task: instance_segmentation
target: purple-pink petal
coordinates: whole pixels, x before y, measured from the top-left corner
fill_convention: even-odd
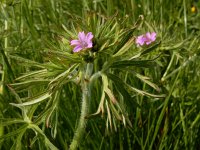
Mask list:
[[[70,45],[79,45],[80,44],[79,40],[72,40],[71,42],[70,40]]]
[[[78,40],[74,40],[70,41],[70,43],[72,46],[76,46],[75,47],[73,50],[73,52],[78,52],[85,49],[90,48],[94,47],[93,46],[92,40],[93,36],[92,32],[90,32],[86,34],[84,32],[83,30],[83,32],[79,32],[78,35]]]
[[[155,41],[156,37],[156,33],[155,32],[149,33],[150,32],[146,33],[146,38],[147,36],[148,41],[153,41],[151,42]]]
[[[80,41],[84,41],[86,38],[84,31],[83,32],[79,32],[78,36],[79,40]]]
[[[152,41],[147,41],[145,42],[147,46],[148,45],[152,43]]]
[[[93,43],[91,42],[89,42],[87,46],[87,48],[92,48],[93,47]]]
[[[151,40],[154,41],[156,40],[156,33],[154,32],[152,33],[151,34]]]
[[[88,33],[87,33],[86,37],[88,41],[92,39],[93,37],[92,33],[90,32]]]
[[[140,46],[144,45],[145,39],[144,35],[141,35],[137,37],[136,39],[136,43],[139,47],[140,44]]]
[[[79,44],[78,46],[76,46],[73,50],[73,52],[78,52],[83,49]]]
[[[147,32],[145,35],[141,35],[136,38],[136,42],[137,46],[141,46],[145,44],[148,45],[155,41],[156,39],[156,33],[155,32],[149,33],[151,32]]]
[[[146,36],[147,39],[150,39],[151,37],[151,33],[147,32],[145,36]]]

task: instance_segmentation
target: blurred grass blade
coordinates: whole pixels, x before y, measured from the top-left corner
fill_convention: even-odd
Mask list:
[[[2,56],[6,66],[3,66],[8,68],[8,72],[10,76],[9,77],[11,81],[15,78],[15,76],[13,70],[9,62],[8,58],[5,53],[4,51],[3,48],[0,42],[0,52]],[[1,42],[1,41],[0,41]]]

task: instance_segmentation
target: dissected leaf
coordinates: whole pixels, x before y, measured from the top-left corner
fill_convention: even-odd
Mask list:
[[[10,104],[17,107],[27,106],[35,104],[43,101],[46,100],[46,99],[51,97],[51,94],[48,92],[41,94],[35,97],[29,98],[25,100],[28,101],[20,104],[12,103],[10,103]]]

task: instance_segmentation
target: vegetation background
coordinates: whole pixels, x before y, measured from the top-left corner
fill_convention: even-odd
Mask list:
[[[0,5],[0,122],[0,149],[5,150],[11,149],[16,150],[23,150],[67,149],[72,141],[78,122],[81,110],[81,87],[72,81],[77,77],[77,69],[82,67],[80,63],[90,61],[90,57],[74,55],[68,41],[77,38],[78,31],[93,32],[95,39],[95,46],[93,50],[98,52],[94,64],[94,72],[100,70],[106,70],[110,89],[119,102],[119,106],[111,103],[107,95],[105,104],[100,103],[102,96],[102,83],[100,79],[95,82],[91,95],[90,114],[94,114],[98,110],[99,102],[106,112],[96,116],[92,115],[88,116],[88,121],[83,138],[78,148],[95,150],[106,149],[112,150],[153,149],[199,149],[200,143],[200,55],[200,1],[185,0],[81,0],[1,0]],[[157,32],[157,41],[150,46],[136,47],[133,39],[139,35],[153,31]],[[116,62],[109,66],[110,59],[117,55],[119,60],[130,59],[137,62],[125,61],[117,64]],[[107,81],[104,76],[103,84]]]

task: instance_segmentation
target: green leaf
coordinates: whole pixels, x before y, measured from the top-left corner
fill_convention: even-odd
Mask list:
[[[117,53],[112,56],[115,57],[121,56],[126,52],[132,47],[134,42],[134,38],[131,39],[128,39],[130,40],[126,42],[123,46],[122,48],[121,46],[121,48]]]
[[[109,109],[110,107],[112,112],[116,118],[117,119],[121,121],[122,121],[122,118],[119,111],[115,108],[113,103],[108,103],[111,104],[107,106],[109,106]]]
[[[16,80],[22,80],[28,78],[30,78],[34,76],[40,76],[47,73],[47,69],[41,69],[43,70],[32,71],[28,73],[17,78]],[[19,83],[16,83],[13,85],[17,84],[21,84]],[[29,80],[25,82],[31,81]],[[38,80],[40,80],[39,78]],[[12,85],[12,84],[11,83],[11,85]]]
[[[46,53],[47,51],[50,58],[53,57],[59,57],[59,59],[65,59],[63,60],[67,61],[75,63],[79,63],[83,61],[82,60],[77,54],[71,54],[67,52],[62,52],[64,51],[60,52],[61,51],[46,50]]]
[[[133,34],[135,30],[136,30],[139,25],[141,25],[143,18],[141,17],[140,16],[132,28],[123,33],[122,37],[123,35],[123,37],[117,45],[117,46],[113,55],[116,56],[118,56],[124,53],[125,51],[126,53],[127,48],[123,47],[127,44],[128,41],[134,43],[132,40],[130,41],[131,38],[133,38]],[[131,44],[129,43],[128,45],[130,46]]]
[[[29,124],[25,124],[19,128],[15,130],[12,131],[14,132],[9,132],[9,133],[4,135],[0,137],[0,140],[6,139],[12,137],[13,139],[13,135],[14,136],[21,133],[25,130],[27,129],[28,125]]]
[[[40,68],[44,68],[45,67],[41,64],[32,60],[24,58],[19,56],[13,55],[9,55],[9,58],[14,59],[18,61],[18,63],[20,63],[25,66],[35,66]]]
[[[9,77],[11,81],[15,78],[15,77],[11,64],[9,62],[8,58],[3,49],[3,47],[1,43],[1,40],[0,43],[0,52],[4,61],[6,66],[8,69],[10,76]]]
[[[41,87],[45,85],[45,86],[51,81],[47,79],[48,80],[44,79],[45,80],[39,79],[37,79],[33,80],[29,79],[27,80],[26,80],[23,82],[16,83],[12,84],[10,84],[13,89],[14,87],[15,93],[16,91],[18,92],[29,91],[27,90],[33,89],[33,87],[41,86],[39,87]]]
[[[15,141],[12,147],[11,146],[11,150],[21,150],[22,149],[21,145],[22,147],[22,138],[25,132],[26,132],[26,128],[20,132]]]
[[[43,136],[45,140],[46,141],[44,141],[46,146],[52,150],[57,150],[59,149],[55,147],[49,140],[43,132],[37,125],[31,124],[30,123],[29,128],[31,128],[32,129]]]
[[[107,75],[109,79],[111,79],[114,83],[119,92],[123,95],[125,101],[126,99],[128,103],[129,101],[130,106],[137,107],[141,107],[130,95],[127,91],[128,90],[124,87],[126,87],[126,83],[121,79],[117,76],[113,74],[109,73]]]
[[[145,76],[141,75],[137,73],[136,72],[136,77],[143,81],[143,82],[147,84],[153,88],[158,91],[160,91],[160,88],[155,84],[148,80],[150,79]]]
[[[118,61],[113,63],[110,67],[113,68],[122,68],[132,66],[141,67],[150,68],[148,67],[152,67],[156,66],[154,65],[155,63],[151,60],[121,60],[123,61]]]
[[[42,111],[34,121],[34,124],[38,125],[42,123],[43,123],[46,118],[52,111],[52,107],[51,107],[49,108],[48,108]]]
[[[159,47],[161,43],[161,41],[159,41],[153,44],[149,47],[145,48],[141,53],[140,56],[147,54]]]
[[[125,91],[130,90],[140,94],[141,95],[145,95],[158,98],[162,98],[166,96],[164,94],[158,95],[152,94],[142,90],[136,89],[138,88],[133,87],[130,85],[129,85],[123,81],[121,80],[123,79],[121,79],[115,75],[111,74],[107,74],[107,75],[110,79],[114,81],[115,85],[117,85],[117,88],[121,90],[118,90],[121,92],[122,91],[126,96],[128,92]],[[123,88],[123,84],[124,85],[124,87],[127,87],[123,89],[122,86]],[[135,105],[139,106],[138,104]],[[130,99],[128,98],[127,98],[128,100]]]
[[[51,97],[51,93],[50,95],[49,92],[47,92],[42,94],[41,94],[35,97],[29,98],[25,100],[28,101],[20,104],[12,103],[10,103],[10,104],[17,107],[27,106],[31,105],[44,101],[46,99]]]
[[[18,123],[26,123],[24,120],[15,118],[0,118],[0,126],[6,126]]]
[[[152,94],[142,90],[136,88],[129,85],[128,84],[129,90],[131,90],[135,92],[141,94],[139,95],[144,95],[158,98],[163,98],[167,95],[163,94],[159,95]]]
[[[134,38],[133,37],[133,33],[135,30],[135,28],[134,28],[132,29],[131,29],[127,31],[122,35],[123,37],[121,41],[119,41],[121,42],[116,45],[118,45],[115,50],[115,54],[114,52],[113,57],[115,57],[119,56],[123,54],[132,46],[134,42],[133,43]]]

